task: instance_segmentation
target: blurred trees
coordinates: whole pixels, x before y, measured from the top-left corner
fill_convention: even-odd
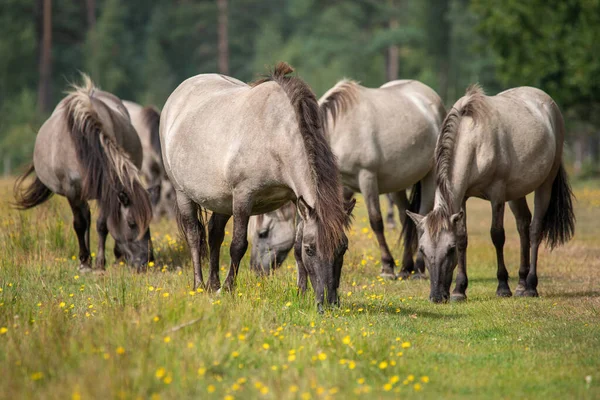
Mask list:
[[[433,87],[449,106],[460,97],[469,83],[480,82],[491,95],[509,86],[525,84],[541,87],[551,93],[572,120],[584,120],[598,127],[597,119],[599,54],[589,47],[598,44],[599,0],[533,1],[503,0],[207,0],[88,0],[84,1],[4,0],[0,18],[0,156],[14,166],[29,160],[35,132],[61,97],[68,82],[77,81],[79,70],[89,73],[99,86],[123,98],[161,106],[177,85],[185,79],[198,73],[222,71],[248,82],[281,59],[290,62],[319,96],[344,76],[374,87],[396,77],[418,79]],[[44,50],[44,4],[51,5],[51,50],[49,56]]]

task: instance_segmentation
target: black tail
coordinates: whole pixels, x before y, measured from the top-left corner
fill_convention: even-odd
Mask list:
[[[571,189],[566,172],[562,164],[553,183],[550,203],[542,222],[542,238],[548,245],[552,249],[569,241],[574,234],[575,226],[575,217],[572,202],[574,196]]]
[[[16,208],[22,210],[30,209],[48,200],[54,193],[48,188],[36,177],[34,182],[29,187],[23,187],[28,176],[36,172],[32,163],[25,173],[16,180],[14,187],[14,195],[16,202],[11,204]]]
[[[404,237],[404,246],[407,247],[411,250],[410,254],[414,254],[417,248],[418,240],[416,226],[412,219],[406,216],[404,220],[404,223],[402,228],[401,237]],[[418,213],[420,207],[422,195],[422,188],[421,181],[418,181],[413,187],[411,191],[411,198],[410,198],[408,211]]]

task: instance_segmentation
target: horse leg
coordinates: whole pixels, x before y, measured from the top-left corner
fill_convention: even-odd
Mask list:
[[[394,216],[394,206],[395,202],[393,198],[393,194],[389,193],[385,195],[388,201],[388,210],[386,216],[386,222],[387,226],[391,229],[395,229],[396,228],[396,224]],[[400,218],[402,222],[402,215],[400,212]]]
[[[302,260],[302,244],[300,231],[298,231],[294,246],[294,255],[296,260],[297,268],[297,285],[299,293],[305,294],[307,289],[307,284],[308,272]]]
[[[530,267],[530,231],[531,219],[532,217],[525,197],[508,203],[515,217],[516,223],[520,238],[521,255],[520,260],[519,279],[519,283],[515,291],[515,296],[523,296],[526,288],[526,280]]]
[[[427,215],[433,208],[436,188],[434,171],[430,171],[421,181],[421,201],[419,205],[419,215]],[[418,253],[416,258],[415,267],[416,273],[425,278],[425,265],[422,253]],[[465,203],[463,207],[466,213]],[[418,249],[418,242],[417,247]]]
[[[399,214],[402,225],[406,224],[406,219],[407,217],[406,212],[409,208],[410,205],[405,190],[403,190],[390,194],[395,204],[398,209]],[[399,276],[402,279],[408,279],[415,270],[412,251],[408,245],[404,242],[404,250],[403,254],[402,267]]]
[[[366,201],[370,225],[376,236],[382,256],[382,269],[381,276],[385,278],[396,279],[394,271],[395,263],[385,239],[384,232],[384,227],[380,207],[378,185],[376,175],[368,171],[364,170],[359,174],[359,183],[360,189]]]
[[[508,272],[506,268],[504,260],[503,247],[505,243],[505,231],[503,225],[505,206],[505,201],[492,201],[492,223],[490,231],[491,238],[496,250],[497,260],[497,273],[498,285],[496,293],[498,297],[510,297],[512,294],[508,282]]]
[[[199,218],[199,206],[181,192],[177,191],[178,222],[190,248],[191,256],[194,269],[194,290],[204,286],[201,266],[202,258],[206,244],[206,236],[203,225]]]
[[[234,221],[233,236],[230,248],[230,268],[224,283],[224,288],[229,291],[233,289],[238,272],[240,263],[248,247],[247,233],[249,220],[252,206],[250,199],[244,199],[244,201],[236,201],[234,196]]]
[[[458,267],[457,273],[455,287],[451,295],[451,301],[462,301],[467,299],[466,292],[468,285],[467,266],[466,262],[467,256],[468,235],[466,229],[467,220],[466,205],[466,201],[464,201],[462,206],[464,214],[464,225],[465,227],[464,232],[460,232],[457,236]]]
[[[213,213],[208,224],[208,234],[210,257],[210,263],[208,285],[208,289],[212,291],[217,291],[220,287],[219,269],[220,267],[220,249],[224,238],[226,225],[231,216],[222,214]]]
[[[95,268],[101,271],[105,270],[106,259],[105,254],[105,248],[106,240],[108,233],[107,221],[107,217],[104,211],[100,209],[100,213],[96,222],[96,226],[98,237],[98,250]],[[118,246],[115,240],[115,252]]]
[[[68,200],[74,217],[73,226],[77,236],[79,245],[79,259],[80,263],[79,270],[82,272],[87,272],[91,271],[91,263],[89,245],[89,232],[91,215],[87,202],[82,200],[77,200],[69,198]]]
[[[553,181],[551,180],[546,182],[539,188],[535,191],[534,204],[534,214],[530,229],[531,251],[531,263],[529,271],[526,278],[526,287],[523,296],[530,297],[538,297],[537,286],[538,282],[537,271],[538,249],[542,239],[543,219],[548,208],[551,198],[551,193]]]

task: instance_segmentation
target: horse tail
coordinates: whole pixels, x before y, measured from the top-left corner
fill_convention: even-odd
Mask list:
[[[162,156],[160,138],[159,134],[160,118],[160,111],[156,107],[152,106],[147,106],[142,109],[142,113],[143,119],[147,126],[150,131],[150,140],[151,146],[158,156],[162,165]]]
[[[81,167],[82,177],[81,199],[99,199],[100,206],[107,214],[118,220],[120,203],[126,202],[131,205],[131,214],[137,226],[141,236],[147,231],[152,215],[151,205],[148,193],[144,188],[139,177],[139,172],[130,157],[116,141],[115,136],[102,121],[98,112],[100,108],[112,115],[113,111],[100,100],[93,96],[97,89],[87,75],[83,75],[84,86],[75,86],[66,99],[67,125]]]
[[[404,239],[404,246],[409,248],[412,255],[416,251],[418,243],[418,237],[415,222],[410,218],[406,217],[402,228],[401,235]],[[422,196],[422,184],[420,180],[412,187],[408,210],[414,213],[418,213],[421,204]]]
[[[198,247],[200,255],[200,264],[202,264],[202,260],[206,258],[208,254],[208,247],[206,231],[205,227],[206,223],[207,215],[205,210],[195,203],[190,204],[194,210],[192,215],[184,215],[181,211],[178,200],[175,203],[175,216],[179,232],[179,233],[186,241],[190,247],[193,245],[190,240],[186,226],[194,226],[197,231],[197,237],[198,243],[195,243]],[[191,221],[186,221],[186,219],[191,219]]]
[[[16,201],[11,205],[20,210],[24,210],[32,208],[48,200],[54,193],[42,183],[40,179],[36,176],[34,181],[27,187],[24,187],[25,181],[27,177],[35,173],[35,169],[32,163],[25,173],[16,180],[14,187],[14,196]]]
[[[552,186],[550,203],[542,221],[542,237],[551,249],[556,247],[569,241],[574,234],[575,226],[575,217],[572,204],[574,195],[570,186],[566,172],[563,165],[561,164]]]

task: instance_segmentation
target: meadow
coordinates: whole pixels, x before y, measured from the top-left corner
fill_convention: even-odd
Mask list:
[[[147,274],[135,274],[125,265],[113,265],[112,250],[106,275],[78,274],[76,239],[71,226],[72,217],[65,198],[56,197],[34,210],[20,213],[10,208],[12,179],[0,180],[0,398],[82,399],[99,398],[146,399],[213,398],[223,399],[430,398],[574,398],[585,399],[600,398],[600,183],[575,184],[577,224],[575,237],[568,245],[552,251],[541,250],[539,298],[496,298],[496,256],[489,236],[490,204],[473,198],[468,204],[469,247],[468,252],[469,290],[467,303],[433,304],[428,301],[429,281],[389,281],[379,278],[379,252],[367,220],[363,200],[359,197],[342,276],[341,305],[318,315],[312,292],[299,297],[295,285],[295,264],[291,255],[274,276],[259,278],[248,270],[249,251],[244,259],[235,292],[218,295],[192,290],[192,272],[187,250],[172,220],[155,223],[151,227],[157,259]],[[512,215],[507,209],[505,255],[514,291],[519,259],[518,237]],[[222,280],[229,260],[230,225],[222,251]],[[388,229],[389,242],[395,243],[400,232]],[[96,242],[95,227],[92,231],[93,250]],[[394,255],[399,258],[400,248],[393,248]]]

